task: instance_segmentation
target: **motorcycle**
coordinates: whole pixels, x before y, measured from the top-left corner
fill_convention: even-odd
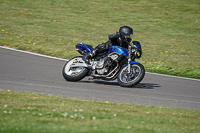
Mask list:
[[[129,48],[127,49],[123,47],[117,46],[113,46],[109,49],[103,53],[101,53],[94,57],[90,60],[90,63],[86,63],[82,60],[82,56],[78,56],[71,59],[64,65],[62,72],[64,78],[68,81],[74,81],[72,82],[78,81],[82,79],[87,76],[92,76],[94,80],[95,79],[108,80],[113,80],[117,79],[118,82],[120,86],[125,87],[131,87],[136,85],[141,82],[145,75],[145,69],[143,65],[138,62],[134,60],[137,59],[141,58],[142,54],[142,50],[140,42],[136,41],[132,41],[133,45],[129,44]],[[77,51],[82,55],[84,55],[93,50],[94,48],[90,45],[85,44],[81,43],[77,43],[76,48]]]

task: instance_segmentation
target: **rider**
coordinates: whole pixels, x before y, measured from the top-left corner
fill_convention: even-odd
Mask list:
[[[114,33],[110,33],[108,36],[109,40],[105,43],[102,43],[98,45],[95,49],[91,51],[85,55],[84,55],[82,59],[87,63],[89,63],[89,59],[93,58],[95,56],[100,53],[104,52],[110,48],[110,47],[115,46],[120,46],[128,49],[128,44],[131,42],[133,34],[133,29],[131,27],[127,26],[122,26],[121,28],[120,26],[119,32]]]

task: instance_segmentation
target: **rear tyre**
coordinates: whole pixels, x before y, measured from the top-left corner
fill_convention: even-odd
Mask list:
[[[83,59],[82,61],[82,56],[78,56],[76,57],[75,57],[69,60],[64,66],[62,72],[64,78],[68,81],[74,81],[74,82],[78,81],[82,79],[87,75],[89,70],[87,68],[83,67],[78,67],[74,68],[74,66],[72,69],[71,64],[76,63],[84,63]]]
[[[145,74],[145,70],[143,65],[141,64],[140,64],[135,63],[131,64],[131,71],[132,72],[128,73],[128,66],[126,66],[123,68],[122,69],[119,74],[118,77],[118,84],[119,82],[120,86],[125,87],[131,87],[136,85],[144,78]]]

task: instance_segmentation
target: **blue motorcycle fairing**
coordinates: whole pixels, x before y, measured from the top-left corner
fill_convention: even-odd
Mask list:
[[[87,52],[89,52],[93,49],[89,47],[85,44],[83,44],[77,43],[76,47],[83,51],[87,50]]]
[[[125,48],[118,46],[111,46],[113,47],[109,48],[107,52],[112,52],[110,53],[115,52],[116,52],[120,54],[123,54],[124,52],[124,56],[128,55],[128,50]],[[87,52],[89,52],[93,49],[87,46],[89,45],[77,43],[76,47],[83,51],[87,50]]]
[[[134,63],[138,64],[142,64],[141,63],[133,61],[130,61],[129,64],[134,64]],[[124,67],[128,65],[128,63],[122,66],[123,67]]]
[[[141,45],[139,41],[133,41],[133,44],[137,46],[141,51],[142,49]]]
[[[113,46],[107,51],[109,52],[113,53],[111,52],[116,52],[120,54],[123,54],[124,52],[124,56],[128,55],[128,50],[125,48],[118,46]]]

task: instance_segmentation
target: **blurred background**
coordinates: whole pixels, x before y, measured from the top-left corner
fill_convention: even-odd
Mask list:
[[[143,57],[137,61],[142,63],[145,67],[146,71],[200,79],[200,1],[194,0],[111,0],[54,0],[8,0],[4,1],[0,0],[0,45],[3,46],[13,47],[17,49],[30,51],[47,55],[70,59],[71,58],[80,55],[76,51],[75,45],[81,42],[95,46],[108,40],[108,34],[118,31],[120,27],[126,25],[132,27],[134,31],[134,35],[133,40],[141,42],[143,50]]]

